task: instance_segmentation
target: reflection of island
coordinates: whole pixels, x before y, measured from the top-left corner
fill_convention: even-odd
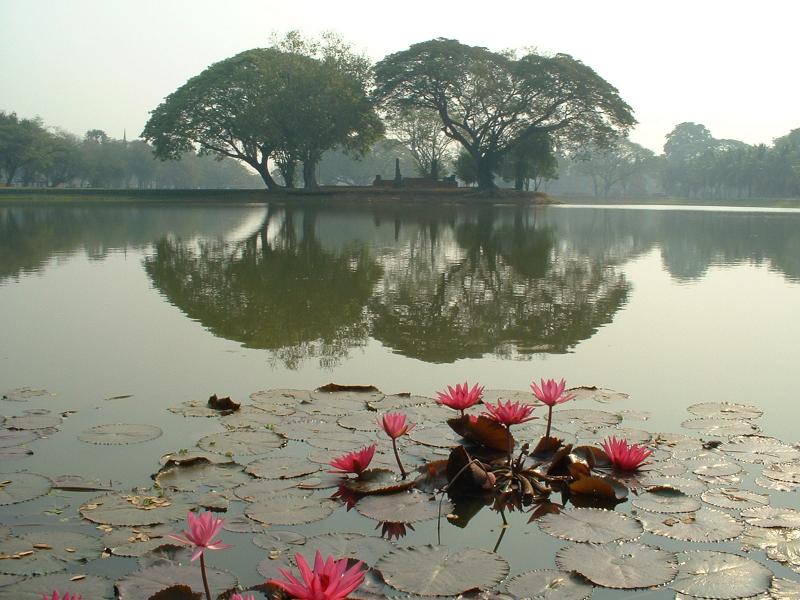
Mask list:
[[[504,222],[492,210],[483,210],[474,219],[457,225],[451,243],[422,232],[403,255],[404,259],[393,261],[370,304],[374,317],[373,336],[401,354],[430,362],[445,362],[492,353],[500,355],[565,352],[581,341],[590,338],[601,325],[608,323],[627,298],[630,284],[611,266],[557,247],[555,232],[550,228],[538,226],[518,212],[512,222]]]
[[[218,336],[237,341],[248,347],[269,349],[290,368],[297,368],[302,358],[317,357],[322,365],[332,365],[347,354],[350,348],[364,344],[369,336],[368,321],[364,307],[380,275],[380,268],[362,247],[351,247],[339,252],[323,251],[315,234],[315,213],[308,210],[297,220],[293,211],[286,211],[276,218],[268,217],[263,227],[246,240],[235,243],[215,242],[183,243],[173,238],[162,239],[155,246],[155,253],[146,259],[145,267],[154,284],[170,302]]]
[[[264,208],[251,208],[196,205],[77,205],[71,204],[65,205],[0,206],[0,281],[41,270],[52,258],[83,251],[91,259],[103,259],[111,250],[141,248],[166,235],[180,236],[185,239],[197,235],[222,237],[238,225],[262,212]]]

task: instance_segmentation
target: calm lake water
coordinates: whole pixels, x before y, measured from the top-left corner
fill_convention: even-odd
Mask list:
[[[244,205],[0,205],[0,392],[22,387],[47,388],[55,397],[0,405],[6,417],[34,408],[77,412],[66,419],[49,448],[24,459],[3,461],[3,471],[25,469],[47,475],[74,473],[136,485],[147,484],[161,454],[190,446],[201,436],[222,429],[213,419],[185,419],[164,409],[216,393],[244,401],[254,391],[272,388],[314,389],[326,383],[371,384],[387,393],[406,392],[430,396],[447,385],[466,380],[501,389],[527,389],[532,378],[565,377],[569,385],[595,385],[630,394],[630,399],[611,405],[592,404],[585,407],[627,412],[632,424],[654,431],[681,432],[688,405],[709,400],[756,404],[766,412],[759,422],[763,431],[791,443],[798,442],[796,417],[798,345],[800,338],[800,212],[788,210],[555,206],[534,208],[388,207],[340,209]],[[111,422],[153,423],[165,430],[163,437],[139,446],[110,446],[98,461],[97,447],[76,441],[76,435],[91,426]],[[459,536],[459,543],[492,547],[497,530],[496,514]],[[509,533],[504,543],[508,549],[525,548],[527,533]],[[342,515],[343,528],[360,527],[352,514]],[[541,548],[555,550],[563,544],[549,538]],[[250,584],[260,578],[250,571],[241,578]],[[594,597],[616,597],[614,593],[596,589]],[[1,512],[11,519],[21,504]],[[42,508],[39,500],[21,514]]]

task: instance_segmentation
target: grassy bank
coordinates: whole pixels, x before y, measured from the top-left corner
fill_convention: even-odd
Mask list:
[[[618,198],[600,199],[589,196],[555,196],[557,201],[564,204],[595,205],[599,206],[616,205],[664,205],[687,206],[712,206],[800,208],[800,198],[724,198],[706,199],[702,198],[662,197]]]
[[[311,191],[303,190],[285,190],[270,192],[266,190],[216,190],[212,189],[170,190],[38,188],[0,188],[0,202],[19,203],[24,202],[47,203],[75,202],[169,202],[254,203],[273,202],[277,203],[368,204],[429,204],[433,203],[452,204],[546,204],[554,202],[547,194],[509,190],[498,190],[490,195],[471,188],[439,189],[407,189],[330,186]]]

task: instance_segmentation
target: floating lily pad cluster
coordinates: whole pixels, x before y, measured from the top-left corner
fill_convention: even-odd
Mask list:
[[[179,531],[188,511],[212,510],[224,517],[226,535],[251,540],[259,575],[269,580],[296,566],[295,554],[311,562],[316,553],[365,562],[366,581],[349,597],[362,600],[427,597],[590,598],[596,586],[623,591],[661,587],[665,598],[800,598],[800,585],[790,574],[800,571],[800,514],[789,494],[800,487],[800,449],[761,433],[758,407],[709,401],[690,406],[683,433],[647,432],[640,417],[612,411],[627,395],[590,387],[569,390],[578,401],[602,403],[602,408],[556,407],[549,438],[542,418],[509,428],[485,416],[480,402],[457,415],[431,398],[406,394],[386,395],[371,386],[328,386],[315,390],[268,390],[256,393],[242,406],[225,398],[213,402],[189,401],[168,409],[177,416],[218,420],[222,430],[200,436],[193,448],[176,449],[154,461],[151,486],[130,490],[112,490],[76,475],[56,478],[12,470],[0,474],[0,506],[34,500],[55,489],[83,493],[75,519],[53,529],[24,527],[0,528],[0,599],[37,598],[53,588],[82,595],[84,599],[157,600],[161,598],[197,598],[204,591],[200,571],[170,535]],[[108,423],[80,431],[78,440],[96,445],[146,444],[162,435],[161,425]],[[46,412],[7,418],[0,433],[0,451],[40,439],[33,424],[49,430]],[[551,557],[542,555],[532,537],[530,555],[509,561],[500,548],[507,527],[563,544]],[[600,445],[611,436],[647,447],[652,453],[638,470],[620,470]],[[464,546],[454,536],[482,511],[495,511],[501,538]],[[409,476],[402,477],[379,416],[401,411],[415,426],[395,441]],[[330,472],[331,459],[376,444],[372,462],[356,476]],[[139,561],[114,582],[85,571],[83,565],[100,559]],[[239,586],[239,579],[228,570],[208,568],[212,596],[226,600]],[[531,393],[486,389],[482,401],[532,402]],[[336,516],[346,513],[370,525],[362,531],[338,530]],[[280,591],[263,584],[250,590],[260,600]],[[451,532],[442,543],[441,529]]]

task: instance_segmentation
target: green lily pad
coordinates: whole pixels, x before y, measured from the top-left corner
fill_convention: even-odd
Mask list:
[[[772,480],[790,484],[800,484],[800,464],[794,463],[772,463],[762,470],[762,476]]]
[[[237,456],[265,454],[286,444],[286,438],[272,431],[267,430],[261,431],[235,430],[208,435],[200,439],[198,446],[204,450],[221,454]]]
[[[707,435],[718,437],[728,437],[753,434],[759,431],[759,427],[749,421],[741,420],[703,418],[684,421],[681,426],[688,429],[699,431]]]
[[[639,515],[646,531],[673,539],[695,542],[720,542],[738,537],[745,528],[728,514],[717,510],[702,508],[696,512],[666,515],[646,514]]]
[[[736,488],[717,488],[703,492],[701,495],[702,500],[716,507],[727,509],[741,510],[769,504],[769,495]]]
[[[608,510],[593,508],[574,508],[562,510],[558,513],[547,514],[538,520],[539,527],[546,533],[560,539],[578,542],[603,543],[632,540],[639,537],[642,533],[642,525],[634,518]]]
[[[273,455],[250,462],[246,466],[246,472],[256,477],[266,479],[289,479],[311,474],[317,472],[320,468],[318,464],[313,463],[306,459],[301,457],[285,456],[275,456]]]
[[[315,552],[319,551],[323,557],[332,556],[336,558],[346,558],[364,561],[366,565],[373,566],[383,556],[396,547],[393,543],[385,539],[375,536],[370,536],[359,533],[341,532],[327,533],[307,538],[303,547],[297,549],[296,552],[302,555],[309,564],[313,564]]]
[[[750,525],[758,527],[773,528],[800,528],[800,511],[790,508],[762,506],[743,510],[741,514],[745,521]]]
[[[51,480],[41,475],[30,473],[0,473],[0,506],[10,505],[34,499],[47,494],[50,490],[52,485]]]
[[[154,595],[164,589],[176,585],[188,585],[194,592],[203,592],[203,586],[201,572],[198,566],[194,564],[179,564],[166,562],[144,568],[129,574],[117,581],[118,600],[148,600]],[[237,584],[236,576],[226,571],[207,567],[208,580],[214,599],[225,592],[235,589]]]
[[[459,549],[438,546],[426,545],[421,547],[398,548],[387,554],[376,563],[376,569],[381,572],[387,584],[400,591],[422,596],[455,596],[474,589],[491,589],[509,573],[508,563],[496,553],[471,548]]]
[[[167,497],[155,497],[139,494],[110,494],[98,497],[80,506],[79,512],[83,518],[96,523],[109,525],[130,527],[148,525],[156,525],[184,519],[193,505],[177,502]]]
[[[114,585],[110,580],[96,575],[88,574],[65,573],[63,574],[53,574],[28,578],[9,587],[0,587],[0,600],[42,600],[43,595],[47,594],[48,599],[53,590],[57,590],[62,594],[71,594],[73,598],[79,596],[87,600],[109,600],[114,598]]]
[[[748,463],[763,464],[790,462],[800,460],[800,450],[771,437],[752,435],[744,435],[731,438],[728,442],[720,445],[719,449],[737,460]]]
[[[298,482],[295,480],[273,480],[255,479],[241,485],[234,489],[233,492],[236,497],[247,502],[254,502],[265,499],[265,497],[288,495],[306,496],[310,493],[296,487]]]
[[[136,444],[154,440],[161,436],[163,432],[160,428],[153,425],[143,424],[128,424],[116,423],[95,426],[81,433],[78,437],[79,440],[88,443],[100,445],[121,445]]]
[[[44,389],[39,389],[24,387],[7,391],[2,395],[2,399],[5,400],[17,402],[22,402],[27,401],[33,398],[47,396],[51,397],[55,395]]]
[[[162,489],[184,491],[195,491],[205,486],[217,490],[231,489],[245,483],[252,481],[251,477],[245,473],[242,466],[234,463],[226,464],[217,464],[201,462],[186,465],[179,465],[163,468],[155,475],[155,481]]]
[[[382,522],[414,523],[437,518],[439,514],[440,500],[430,495],[415,491],[409,491],[390,495],[380,495],[368,496],[360,499],[356,505],[356,510],[364,516]],[[453,504],[445,498],[441,504],[441,513],[442,517],[453,511]]]
[[[654,547],[632,542],[599,545],[579,544],[562,548],[556,555],[556,564],[561,568],[568,571],[575,571],[597,585],[617,589],[634,589],[651,587],[666,584],[674,578],[678,570],[677,563],[674,554]]]
[[[14,430],[38,430],[56,428],[62,423],[63,419],[59,416],[44,414],[29,414],[20,416],[6,418],[4,425],[7,429]]]
[[[696,511],[702,507],[701,502],[694,498],[688,496],[677,490],[668,488],[640,494],[632,502],[633,506],[639,509],[651,512],[667,514],[684,513],[688,513]]]
[[[688,411],[703,418],[734,419],[736,420],[743,419],[747,420],[759,418],[763,415],[763,411],[757,407],[749,405],[723,402],[705,402],[692,405],[687,408]]]
[[[175,525],[159,525],[151,527],[127,527],[117,528],[101,538],[101,542],[116,556],[131,557],[139,557],[163,545],[176,542],[167,536],[177,533]]]
[[[75,532],[54,530],[30,532],[6,538],[0,542],[0,556],[11,557],[0,561],[0,572],[15,575],[41,575],[66,570],[70,564],[81,563],[100,556],[102,544],[98,538]]]
[[[558,570],[546,569],[525,572],[510,579],[505,586],[506,592],[516,598],[523,598],[533,600],[587,600],[591,595],[594,587],[584,579],[572,573]]]
[[[27,430],[10,430],[0,429],[0,448],[5,448],[23,445],[35,440],[40,439],[33,431]]]
[[[249,518],[266,525],[295,525],[319,521],[329,516],[336,507],[336,504],[326,499],[312,498],[290,495],[274,495],[266,499],[249,504],[245,509],[245,513]]]
[[[680,566],[678,573],[670,587],[678,592],[696,597],[717,600],[727,600],[751,597],[765,592],[769,589],[773,575],[771,571],[756,561],[730,553],[701,550],[697,551],[683,552],[679,557]]]

